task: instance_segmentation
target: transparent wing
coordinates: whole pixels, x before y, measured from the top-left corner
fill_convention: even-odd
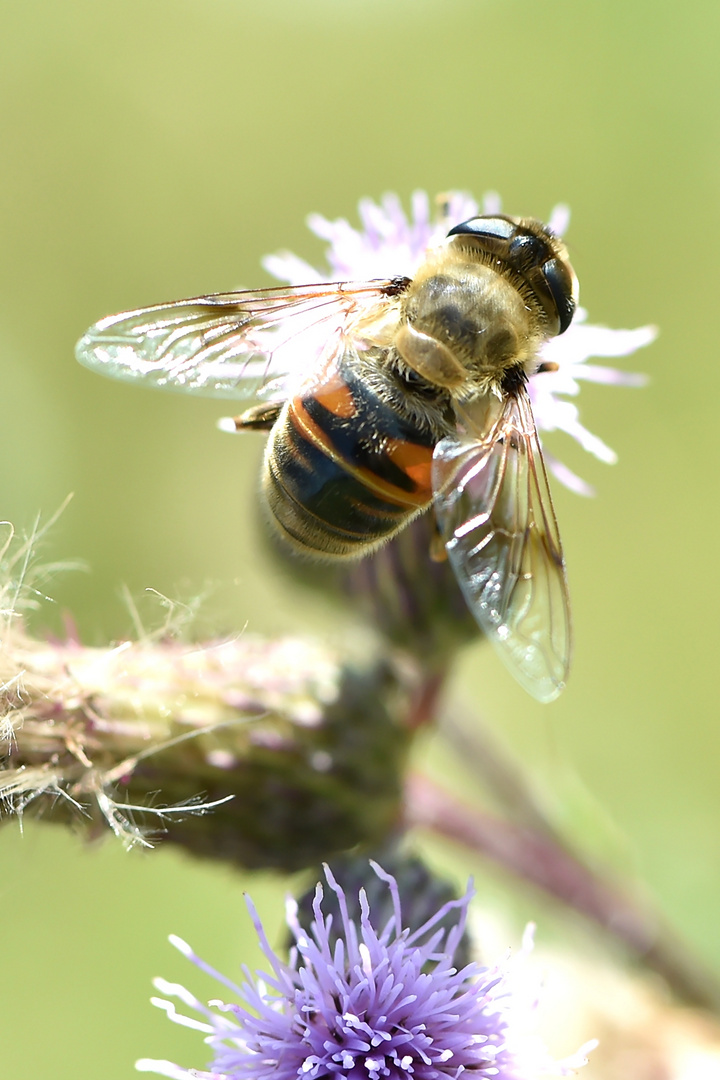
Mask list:
[[[255,397],[265,401],[281,400],[290,394],[294,385],[305,381],[330,340],[349,334],[354,323],[377,308],[380,313],[404,287],[399,279],[354,283],[346,282],[210,295],[108,316],[92,326],[76,345],[76,358],[90,369],[126,381],[138,381],[158,387],[231,399]]]
[[[435,449],[433,468],[436,517],[451,563],[471,611],[519,683],[541,702],[551,701],[562,691],[569,668],[571,641],[569,602],[562,548],[528,394],[523,390],[507,399],[489,432],[454,436],[443,439]]]

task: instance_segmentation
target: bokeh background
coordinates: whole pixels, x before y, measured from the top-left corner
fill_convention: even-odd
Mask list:
[[[646,883],[659,908],[703,958],[720,972],[720,809],[718,704],[717,298],[720,209],[720,5],[702,0],[676,5],[620,0],[304,0],[64,0],[5,0],[1,7],[0,364],[3,438],[0,459],[0,516],[24,530],[75,495],[43,547],[48,559],[80,558],[88,570],[57,576],[36,626],[56,631],[70,611],[85,642],[101,644],[132,632],[123,586],[137,598],[150,625],[163,617],[146,588],[184,602],[204,593],[198,632],[338,632],[343,615],[298,597],[273,571],[256,539],[254,494],[261,439],[233,440],[213,428],[223,403],[153,393],[103,380],[75,365],[72,346],[85,327],[105,313],[173,298],[272,282],[258,265],[262,255],[285,247],[318,262],[323,249],[303,225],[308,211],[355,219],[357,199],[391,191],[498,190],[508,212],[546,216],[557,201],[568,201],[574,213],[568,239],[591,320],[621,328],[657,322],[661,337],[624,365],[652,376],[647,390],[586,387],[581,398],[583,421],[619,452],[619,465],[608,469],[557,435],[547,445],[598,488],[595,500],[584,500],[554,486],[571,575],[576,635],[575,667],[566,693],[550,708],[534,704],[481,645],[463,654],[451,693],[466,709],[476,709],[531,770],[552,809],[588,846]],[[164,940],[175,931],[227,970],[253,957],[240,893],[249,886],[275,936],[286,883],[268,876],[244,877],[164,851],[126,855],[111,841],[91,851],[57,829],[9,826],[0,837],[0,905],[5,913],[0,1001],[3,1075],[127,1078],[140,1054],[203,1064],[199,1039],[171,1026],[147,1004],[152,974],[191,978]],[[521,924],[539,913],[552,934],[553,916],[538,897],[462,856],[425,846],[459,881],[473,869],[485,894]]]

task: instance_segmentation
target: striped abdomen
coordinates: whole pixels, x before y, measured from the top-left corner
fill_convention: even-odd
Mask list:
[[[263,489],[272,515],[283,536],[309,553],[330,558],[359,558],[391,536],[432,501],[431,462],[437,437],[395,412],[389,403],[371,390],[357,374],[343,365],[342,371],[335,370],[324,384],[288,401],[272,431],[266,453]]]

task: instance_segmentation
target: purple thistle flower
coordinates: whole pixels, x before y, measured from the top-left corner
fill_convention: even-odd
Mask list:
[[[135,1064],[139,1071],[152,1072],[178,1080],[327,1080],[451,1080],[468,1070],[479,1080],[533,1080],[542,1074],[563,1075],[584,1063],[585,1046],[573,1058],[557,1063],[524,1031],[519,1014],[525,1010],[516,991],[515,959],[487,969],[473,962],[457,971],[452,958],[463,934],[472,888],[460,899],[447,902],[415,932],[403,927],[399,891],[395,879],[373,863],[374,872],[388,885],[394,913],[380,931],[374,927],[364,889],[359,892],[359,926],[350,917],[344,893],[326,866],[326,880],[336,896],[343,930],[331,945],[332,917],[322,913],[323,886],[317,885],[310,935],[300,927],[294,902],[288,902],[287,920],[296,942],[287,964],[281,961],[271,948],[253,905],[247,902],[270,971],[254,980],[246,967],[244,983],[238,986],[203,962],[177,937],[170,940],[194,963],[229,989],[241,1003],[212,1001],[206,1006],[181,986],[156,979],[157,988],[195,1010],[204,1019],[198,1020],[177,1013],[173,1004],[165,999],[152,999],[174,1021],[204,1032],[215,1057],[207,1072],[182,1068],[170,1062],[143,1059]],[[454,909],[457,922],[448,930],[438,925]],[[532,947],[528,934],[520,958]]]
[[[345,219],[330,221],[316,213],[308,218],[309,228],[329,245],[326,252],[332,280],[361,280],[401,275],[412,276],[427,249],[444,241],[449,227],[477,215],[500,213],[501,201],[496,193],[485,194],[481,208],[467,193],[450,192],[436,199],[437,212],[432,214],[428,195],[420,190],[411,196],[411,214],[408,219],[396,194],[385,194],[378,205],[367,198],[359,203],[361,230],[354,229]],[[579,423],[577,406],[564,398],[579,394],[579,380],[622,386],[642,386],[646,377],[586,363],[589,357],[621,357],[653,341],[657,332],[651,325],[633,330],[615,330],[586,323],[587,313],[579,308],[567,332],[546,342],[539,354],[541,370],[530,379],[529,390],[537,426],[540,431],[562,430],[577,440],[582,447],[606,463],[615,463],[615,453]],[[280,280],[295,285],[326,281],[329,276],[292,254],[285,252],[265,257],[263,267]],[[546,464],[563,484],[579,494],[592,495],[591,487],[550,454],[545,452]],[[568,207],[558,204],[551,213],[548,226],[560,237],[566,231],[570,218]]]

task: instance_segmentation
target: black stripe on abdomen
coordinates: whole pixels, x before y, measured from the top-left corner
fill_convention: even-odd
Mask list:
[[[429,468],[435,439],[431,435],[411,425],[396,413],[360,380],[336,373],[328,384],[288,403],[272,432],[265,463],[265,490],[270,510],[282,532],[304,549],[330,557],[359,557],[399,530],[409,519],[430,503]],[[413,462],[410,473],[404,466],[407,460]]]

